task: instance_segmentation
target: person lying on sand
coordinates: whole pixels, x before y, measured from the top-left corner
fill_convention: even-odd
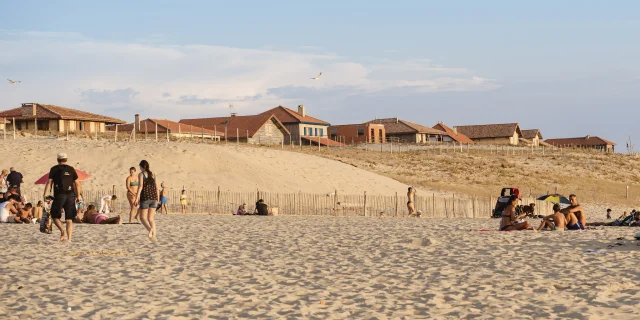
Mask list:
[[[581,229],[584,229],[584,226],[586,226],[586,217],[585,210],[577,201],[577,196],[574,194],[570,194],[569,198],[571,205],[566,208],[565,208],[560,211],[566,215],[570,213],[574,214],[577,218]]]
[[[526,216],[524,213],[517,216],[515,215],[516,209],[515,209],[518,204],[518,196],[512,194],[509,199],[509,205],[503,210],[500,226],[500,231],[509,231],[531,229],[528,221],[520,222],[518,221]]]
[[[554,213],[550,215],[543,218],[540,227],[534,230],[538,231],[546,227],[551,230],[560,231],[564,231],[567,223],[565,215],[560,212],[561,208],[559,204],[554,204],[553,209]]]
[[[115,218],[110,218],[106,215],[97,211],[94,205],[89,205],[83,217],[82,222],[90,224],[121,224],[122,220],[120,216],[114,217]]]

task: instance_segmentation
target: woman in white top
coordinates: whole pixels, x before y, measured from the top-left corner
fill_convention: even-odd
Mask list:
[[[102,213],[109,214],[113,209],[112,204],[112,200],[116,200],[118,196],[114,195],[109,195],[106,195],[101,198],[101,207],[99,212]]]
[[[3,169],[0,175],[0,195],[4,195],[4,193],[8,192],[8,183],[6,179],[7,175],[8,177],[9,172],[7,169]]]
[[[15,195],[10,195],[8,200],[0,204],[0,223],[22,223],[18,214],[18,210],[15,204],[19,202],[19,196]]]

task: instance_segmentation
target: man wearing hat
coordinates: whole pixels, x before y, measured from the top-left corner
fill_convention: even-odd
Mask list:
[[[49,179],[45,187],[43,197],[46,201],[49,190],[53,186],[54,197],[50,213],[54,223],[61,233],[60,241],[65,240],[65,231],[62,226],[61,219],[63,209],[65,214],[67,238],[71,243],[73,230],[73,221],[76,217],[77,213],[75,203],[77,200],[76,195],[82,197],[82,191],[81,186],[78,180],[78,176],[74,168],[66,164],[68,158],[66,153],[59,153],[57,156],[57,165],[52,167],[49,174]]]
[[[13,187],[17,188],[17,192],[20,196],[21,195],[20,188],[20,186],[23,181],[23,177],[21,173],[16,171],[14,167],[10,167],[10,173],[7,175],[6,179],[8,183],[9,187]]]

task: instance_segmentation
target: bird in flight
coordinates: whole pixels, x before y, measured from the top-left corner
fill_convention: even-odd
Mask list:
[[[322,72],[320,72],[319,75],[313,78],[310,79],[315,80],[316,80],[320,78],[322,74]]]
[[[22,81],[15,81],[8,79],[6,79],[10,82],[9,83],[13,85],[14,84],[20,83]]]

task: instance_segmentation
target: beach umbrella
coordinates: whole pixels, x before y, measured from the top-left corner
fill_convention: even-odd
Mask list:
[[[81,181],[83,181],[91,177],[89,174],[83,171],[76,169],[75,170],[78,176],[78,180]],[[47,173],[35,182],[35,184],[45,184],[48,182],[49,178],[49,173]]]
[[[537,200],[550,202],[554,203],[569,204],[571,203],[568,198],[565,197],[559,194],[552,194],[548,195],[545,195],[538,198],[537,199]]]

